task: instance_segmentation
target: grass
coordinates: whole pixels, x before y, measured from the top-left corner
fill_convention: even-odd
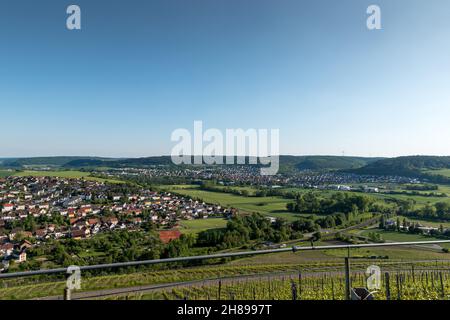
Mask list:
[[[170,191],[203,199],[206,202],[219,203],[223,205],[232,206],[246,212],[259,212],[268,215],[278,214],[277,216],[286,218],[291,221],[296,219],[295,214],[291,213],[286,210],[286,204],[294,200],[284,199],[281,197],[247,197],[230,194],[200,190],[198,185],[175,185],[168,188]],[[416,203],[416,207],[418,208],[428,203],[432,204],[440,202],[450,201],[448,197],[432,197],[417,195],[387,194],[379,193],[373,194],[364,194],[381,201],[392,199],[397,199],[402,200],[413,199]],[[309,189],[294,187],[296,188],[285,188],[279,189],[285,192],[293,192],[304,193],[311,192],[320,193],[321,196],[328,197],[332,196],[334,193],[343,191],[323,190],[317,191]],[[445,193],[450,196],[450,186],[443,185],[439,185],[439,190],[436,192]],[[235,189],[247,190],[251,196],[257,189],[253,187],[231,187]],[[360,195],[363,193],[357,192],[345,192],[355,195]],[[162,186],[161,189],[167,189],[167,186]]]
[[[449,196],[450,196],[450,186],[448,185],[438,185],[438,192],[445,193]]]
[[[15,172],[14,176],[18,176],[25,177],[23,176],[40,177],[54,177],[78,179],[84,178],[86,180],[102,182],[117,183],[123,183],[122,181],[114,179],[107,179],[95,177],[91,176],[90,172],[75,171],[71,170],[61,171],[42,171],[27,170],[23,171]]]
[[[416,241],[424,241],[443,240],[434,237],[417,234],[412,234],[400,232],[392,231],[388,231],[376,228],[374,229],[368,229],[361,232],[360,235],[364,236],[368,236],[370,232],[375,232],[381,234],[382,238],[387,241],[401,242]]]
[[[6,177],[10,176],[14,174],[14,171],[2,170],[0,170],[0,178],[5,177]]]
[[[308,251],[306,252],[300,252],[296,253],[288,252],[255,256],[247,258],[243,258],[231,261],[228,265],[261,265],[273,263],[278,264],[295,264],[308,262],[321,261],[327,261],[334,260],[338,261],[338,257],[329,256],[323,251]]]
[[[143,271],[126,274],[116,274],[91,277],[85,275],[82,279],[82,290],[86,291],[126,287],[137,286],[151,284],[167,283],[212,278],[273,272],[282,271],[297,270],[299,267],[291,264],[277,264],[272,263],[263,265],[249,265],[243,266],[221,265],[154,271]],[[29,299],[38,297],[53,296],[61,296],[66,282],[56,279],[52,282],[34,283],[30,280],[25,279],[21,280],[13,279],[11,280],[0,281],[0,300],[11,299]],[[312,265],[308,263],[304,267],[316,267],[322,265],[322,263]]]
[[[164,186],[163,188],[176,193],[195,198],[199,198],[206,202],[239,209],[241,212],[246,213],[258,212],[267,216],[282,217],[289,221],[293,221],[305,215],[287,211],[286,207],[287,203],[294,201],[280,197],[248,197],[226,193],[217,192],[202,190],[196,185],[176,185],[168,187]],[[380,201],[384,201],[390,199],[412,199],[416,201],[416,206],[420,207],[428,203],[433,203],[445,201],[449,201],[448,198],[438,197],[430,197],[406,195],[389,195],[380,193],[368,195]],[[322,196],[327,197],[340,191],[322,190],[313,192],[319,192]],[[311,191],[310,189],[294,188],[288,188],[283,191],[293,191],[302,193]],[[255,189],[250,187],[244,188],[252,194]],[[450,192],[446,188],[442,187],[441,192]],[[350,192],[348,193],[360,195],[362,193]]]
[[[327,260],[305,261],[297,264],[297,260],[288,260],[308,254],[319,255],[318,251],[305,253],[283,253],[278,256],[285,256],[284,260],[272,255],[263,256],[268,263],[262,264],[255,264],[247,259],[233,261],[230,265],[220,265],[161,270],[136,271],[128,274],[115,274],[100,276],[83,275],[82,282],[82,291],[86,291],[127,287],[195,280],[208,279],[231,276],[263,274],[278,272],[310,272],[327,271],[343,271],[343,259],[337,256]],[[59,277],[52,280],[40,279],[48,282],[39,282],[37,278],[31,279],[13,279],[0,281],[0,300],[11,299],[27,299],[50,296],[61,296],[66,283]],[[367,265],[395,261],[361,260],[354,259],[352,263],[352,269],[361,268],[365,269]],[[434,267],[435,261],[416,263],[428,267]],[[278,263],[278,261],[286,261],[286,263]],[[442,257],[450,258],[448,254]],[[390,267],[395,268],[397,264]]]
[[[388,248],[355,249],[351,250],[350,256],[354,258],[362,257],[366,258],[372,256],[384,256],[389,258],[389,260],[403,260],[401,261],[410,260],[439,260],[443,259],[445,260],[450,258],[450,254],[431,250],[412,247],[390,247]],[[347,250],[343,249],[344,250],[339,249],[339,250],[330,251],[326,253],[328,255],[342,258],[347,256]]]
[[[361,195],[363,194],[374,198],[380,200],[397,199],[402,200],[413,199],[416,203],[418,207],[429,203],[433,204],[438,202],[449,201],[449,197],[431,197],[423,195],[392,194],[377,193],[373,193],[369,194],[358,192],[351,192],[343,191],[349,194],[357,195]],[[450,195],[450,186],[444,185],[439,185],[438,190],[432,192],[442,193]],[[313,191],[311,189],[295,188],[286,188],[283,191],[297,192],[302,193],[309,192]],[[344,192],[342,191],[324,190],[314,191],[315,192],[320,192],[321,196],[327,197],[337,192]],[[419,192],[424,194],[429,193],[429,191],[425,191],[423,192]]]
[[[292,200],[284,199],[280,197],[248,197],[225,193],[201,190],[197,188],[187,187],[181,188],[173,187],[168,190],[176,193],[194,198],[198,198],[208,203],[219,204],[223,206],[236,208],[245,213],[259,212],[260,213],[269,216],[286,218],[290,221],[294,221],[301,216],[300,214],[290,213],[286,208],[287,203],[292,202]]]
[[[205,230],[212,229],[222,228],[226,227],[227,220],[226,219],[218,218],[210,218],[206,219],[184,220],[180,222],[181,227],[180,230],[183,233],[188,234],[192,234],[192,233],[196,234],[200,232]]]
[[[430,227],[434,227],[439,228],[441,224],[444,228],[450,228],[450,222],[439,222],[426,220],[413,218],[412,217],[402,216],[398,216],[398,217],[400,220],[402,222],[404,218],[408,221],[410,222],[419,223],[424,226]]]
[[[448,177],[450,177],[450,169],[439,169],[437,170],[428,170],[424,172],[426,173],[436,175],[442,175]]]
[[[257,256],[235,260],[229,263],[231,265],[255,265],[271,263],[282,264],[299,264],[307,262],[336,261],[341,261],[340,259],[346,257],[348,253],[347,249],[338,249],[336,250],[323,250],[298,252],[296,253],[288,252],[265,255]],[[450,254],[431,250],[425,247],[389,247],[383,248],[358,249],[352,249],[350,252],[351,257],[358,258],[367,258],[373,256],[382,257],[387,257],[391,260],[431,260],[450,259]],[[390,238],[400,242],[409,241],[431,241],[436,239],[431,237],[413,238],[414,235],[400,234],[395,236],[383,235],[384,239]],[[325,241],[314,244],[317,246],[336,244],[344,244],[333,241]],[[309,243],[305,242],[301,246],[309,246]],[[369,233],[378,230],[368,230]],[[448,247],[448,245],[440,245],[444,247]]]

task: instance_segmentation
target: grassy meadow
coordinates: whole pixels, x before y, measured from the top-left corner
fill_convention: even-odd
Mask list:
[[[219,204],[224,206],[237,208],[244,213],[258,212],[267,216],[282,217],[292,221],[302,216],[302,214],[288,212],[286,208],[287,203],[294,201],[280,197],[249,197],[225,193],[211,191],[201,190],[198,185],[175,185],[173,186],[161,186],[161,188],[176,193],[200,199],[208,203]],[[375,194],[367,194],[367,195],[384,202],[385,200],[394,199],[399,199],[403,200],[412,199],[416,202],[416,206],[420,207],[429,203],[433,204],[437,202],[450,201],[448,197],[431,197],[418,195],[388,194],[379,193]],[[315,191],[310,189],[296,188],[283,188],[282,190],[288,192],[297,192],[301,193],[310,192],[320,192],[321,195],[326,197],[340,191],[325,190]],[[233,187],[233,189],[244,189],[248,191],[250,195],[254,194],[257,189],[250,187]],[[439,186],[439,192],[450,193],[450,188],[446,186]],[[362,194],[357,192],[349,192],[353,194]]]
[[[2,170],[0,170],[0,178],[5,177],[6,177],[10,176],[14,174],[14,171]]]
[[[204,219],[186,220],[180,221],[180,227],[181,225],[180,231],[185,234],[196,234],[203,231],[210,229],[215,229],[222,228],[226,227],[227,220],[222,218],[207,218],[209,219]]]
[[[440,175],[448,177],[450,177],[450,169],[439,169],[437,170],[428,170],[424,172],[426,173],[436,175]]]
[[[295,220],[302,215],[288,212],[286,208],[287,203],[291,201],[280,197],[248,197],[225,193],[201,190],[197,187],[192,186],[183,188],[177,187],[169,188],[170,191],[183,195],[201,199],[207,203],[218,204],[223,206],[236,208],[245,213],[259,212],[260,213],[269,216],[278,217],[282,217],[291,221]]]
[[[86,172],[70,170],[60,171],[43,171],[25,170],[23,171],[15,172],[13,176],[18,176],[25,177],[23,176],[40,177],[57,177],[71,179],[80,179],[82,178],[86,180],[103,182],[118,183],[122,183],[122,181],[114,179],[107,179],[95,177],[91,176],[91,172]]]

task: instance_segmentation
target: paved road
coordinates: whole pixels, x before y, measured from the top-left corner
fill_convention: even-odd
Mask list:
[[[351,230],[370,226],[374,225],[378,223],[380,218],[379,217],[375,217],[364,221],[356,225],[350,226],[343,229],[322,229],[321,231],[323,239],[324,238],[328,238],[328,237],[336,235],[338,233],[344,233]],[[292,241],[282,242],[287,245],[298,243],[301,242],[309,242],[308,238],[312,237],[313,233],[305,233],[303,239],[291,240]]]

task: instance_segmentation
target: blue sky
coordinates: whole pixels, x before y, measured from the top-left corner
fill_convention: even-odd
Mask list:
[[[0,156],[87,155],[126,157],[169,154],[173,144],[170,140],[171,132],[178,128],[192,129],[194,120],[203,120],[205,128],[279,128],[281,154],[314,154],[384,156],[420,154],[450,155],[450,2],[446,0],[401,0],[379,1],[351,0],[335,1],[313,0],[123,0],[99,1],[72,0],[9,1],[1,0],[0,6]],[[82,11],[82,31],[70,31],[65,28],[66,9],[69,4],[78,4]],[[366,8],[371,4],[379,4],[382,14],[382,30],[370,31],[366,28]]]

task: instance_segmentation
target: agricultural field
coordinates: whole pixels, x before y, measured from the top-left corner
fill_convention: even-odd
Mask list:
[[[225,228],[227,223],[227,219],[217,218],[209,218],[207,219],[184,220],[180,221],[181,226],[180,231],[185,234],[196,234],[203,231],[211,229]]]
[[[290,221],[294,221],[301,217],[309,216],[308,215],[289,212],[286,208],[287,203],[294,201],[275,196],[262,197],[242,196],[228,193],[224,193],[211,191],[201,190],[198,185],[176,185],[174,186],[164,186],[160,188],[180,194],[200,199],[208,203],[219,204],[223,206],[236,208],[243,213],[247,213],[258,212],[267,216],[284,218]],[[445,201],[450,201],[447,197],[428,197],[417,195],[391,195],[379,193],[367,195],[379,200],[380,203],[385,203],[386,200],[393,199],[404,199],[402,200],[413,199],[416,203],[416,207],[419,208],[429,203],[433,203]],[[298,193],[313,192],[320,193],[320,195],[326,197],[340,191],[325,190],[313,191],[311,189],[293,188],[280,189],[287,192],[300,192]],[[241,187],[249,192],[249,194],[253,194],[257,189],[250,187]],[[450,192],[447,189],[440,189],[440,192]],[[348,193],[357,195],[362,193],[352,192]],[[444,188],[446,186],[440,186],[440,188]],[[237,189],[240,187],[232,187]]]
[[[196,188],[178,188],[169,188],[169,190],[176,193],[194,198],[198,198],[208,203],[217,204],[224,206],[236,208],[245,213],[259,212],[260,213],[269,216],[285,218],[292,222],[302,215],[298,214],[287,212],[286,206],[291,200],[280,198],[282,197],[247,197],[226,193],[207,191]]]
[[[369,234],[374,232],[380,234],[385,241],[390,242],[399,242],[420,241],[424,241],[443,240],[434,237],[418,234],[413,234],[401,232],[392,231],[388,231],[376,228],[364,230],[359,234],[367,237]],[[443,247],[449,248],[449,245],[443,244],[445,245],[439,245]]]
[[[291,221],[296,219],[296,214],[286,211],[286,204],[293,201],[279,197],[247,197],[227,193],[213,192],[204,190],[200,190],[198,185],[177,185],[173,186],[163,186],[161,188],[174,192],[203,199],[206,202],[219,203],[223,205],[229,205],[239,209],[244,212],[259,212],[268,215],[274,215],[286,218]],[[386,200],[393,199],[406,200],[411,199],[415,201],[417,208],[429,203],[432,204],[444,201],[450,201],[449,197],[433,197],[417,195],[372,193],[367,195],[384,202]],[[327,197],[332,195],[337,192],[343,192],[344,191],[323,190],[314,190],[302,188],[280,188],[279,190],[286,192],[291,192],[304,193],[311,192],[320,193],[321,196]],[[439,189],[435,192],[444,193],[450,196],[450,186],[439,185]],[[232,187],[233,189],[246,190],[251,196],[256,192],[256,188],[252,187]],[[344,192],[355,195],[360,195],[363,193],[357,192]]]
[[[146,271],[139,271],[132,273],[107,275],[105,276],[95,276],[83,275],[82,282],[82,291],[88,291],[118,288],[123,288],[146,285],[168,283],[197,280],[214,279],[227,276],[247,276],[257,274],[266,274],[276,272],[295,272],[300,267],[306,270],[313,270],[338,266],[341,270],[342,263],[324,262],[322,263],[309,263],[301,265],[283,264],[250,265],[246,266],[228,266],[224,265],[197,267],[191,267],[179,269]],[[45,280],[40,281],[25,278],[19,279],[4,280],[0,281],[0,300],[11,299],[30,299],[40,297],[57,296],[61,296],[65,286],[65,282],[63,279]]]
[[[372,193],[368,194],[359,192],[344,191],[322,190],[313,192],[319,192],[323,196],[330,196],[334,193],[339,192],[344,192],[352,194],[363,194],[374,197],[375,199],[384,200],[395,199],[406,200],[411,199],[415,201],[417,206],[419,207],[428,203],[434,204],[435,203],[445,201],[450,201],[450,186],[444,185],[439,185],[437,190],[432,192],[447,194],[447,197],[436,197],[424,196],[431,191],[419,191],[417,192],[422,193],[425,195],[417,195],[395,194],[389,194],[381,192],[379,193]],[[280,189],[284,191],[303,193],[312,191],[311,189],[295,188]],[[405,191],[404,189],[398,188],[397,191]]]
[[[114,179],[107,179],[95,177],[91,176],[90,172],[75,171],[71,170],[61,171],[44,171],[24,170],[26,171],[21,171],[14,173],[14,176],[20,176],[43,177],[56,177],[72,179],[79,179],[83,178],[87,180],[103,182],[118,183],[122,183],[122,181]]]
[[[422,219],[418,219],[411,217],[404,216],[398,215],[398,219],[399,218],[401,222],[405,219],[409,222],[414,223],[418,223],[424,226],[430,227],[434,227],[438,228],[442,225],[445,228],[450,228],[450,222],[439,222],[426,220]]]
[[[375,198],[382,199],[382,200],[391,199],[395,199],[406,200],[411,199],[415,201],[416,203],[416,207],[418,207],[428,204],[426,203],[434,204],[438,202],[449,201],[450,201],[448,197],[432,197],[416,195],[398,195],[400,194],[393,195],[387,194],[383,194],[379,193],[381,194],[372,194]]]
[[[277,253],[265,255],[242,258],[234,260],[228,263],[230,265],[262,265],[271,263],[284,264],[301,264],[311,262],[319,263],[325,261],[333,261],[342,262],[343,258],[348,256],[348,249],[339,249],[337,250],[318,250],[299,252],[294,253],[290,252]],[[400,247],[352,249],[349,256],[359,259],[368,259],[374,257],[386,257],[387,261],[396,260],[408,261],[419,260],[443,260],[450,259],[450,254],[443,252],[436,247],[431,247],[422,246],[418,247]],[[327,245],[342,244],[335,241],[325,241],[314,245],[316,246]],[[300,245],[309,246],[309,242],[304,242]],[[441,245],[441,247],[446,247],[450,248],[450,245]],[[432,241],[428,237],[425,241]]]
[[[0,178],[9,176],[14,174],[14,172],[12,171],[4,170],[0,170]]]
[[[438,185],[438,192],[445,193],[450,197],[450,186],[448,185]]]
[[[345,300],[345,277],[341,275],[323,273],[315,276],[307,274],[298,273],[298,274],[266,277],[257,279],[228,281],[218,281],[214,284],[207,284],[173,288],[159,293],[129,295],[126,299],[153,299],[176,300],[184,299],[189,300]],[[450,274],[448,270],[437,269],[428,271],[417,271],[403,270],[381,275],[380,286],[373,293],[375,300],[447,300],[450,287]],[[353,272],[350,279],[352,287],[366,287],[367,280],[363,272]]]
[[[102,290],[128,288],[127,299],[171,299],[176,298],[170,293],[174,290],[157,289],[149,293],[128,293],[134,288],[141,292],[142,286],[164,284],[171,284],[176,290],[185,288],[189,290],[198,286],[197,294],[190,293],[184,298],[189,299],[229,299],[244,299],[253,300],[253,291],[258,290],[260,295],[256,299],[292,299],[287,289],[292,287],[292,280],[297,286],[297,298],[302,299],[342,299],[344,278],[343,277],[343,258],[338,261],[321,261],[297,264],[236,265],[232,266],[222,265],[183,268],[168,270],[160,270],[136,271],[132,273],[93,276],[83,273],[81,291],[75,291],[74,295],[86,293],[88,297]],[[395,293],[400,288],[403,299],[426,297],[421,295],[425,292],[435,292],[427,298],[434,298],[442,288],[437,280],[441,272],[445,291],[450,290],[448,270],[450,261],[415,262],[406,264],[402,261],[360,260],[351,261],[352,279],[354,286],[361,285],[364,278],[361,273],[370,265],[376,264],[380,266],[384,272],[390,272],[392,277],[390,289]],[[62,278],[46,279],[23,279],[0,280],[0,299],[28,299],[48,297],[61,297],[66,282]],[[414,291],[416,284],[428,289],[423,292],[418,289]],[[400,281],[394,281],[399,274],[406,276]],[[114,294],[108,298],[116,299],[121,298]],[[416,272],[413,279],[411,270]],[[219,281],[223,282],[219,290]],[[408,287],[412,289],[403,290]],[[413,264],[415,269],[411,269]]]
[[[442,175],[448,177],[450,177],[450,169],[441,169],[437,170],[428,170],[424,172],[428,174],[438,175]]]

